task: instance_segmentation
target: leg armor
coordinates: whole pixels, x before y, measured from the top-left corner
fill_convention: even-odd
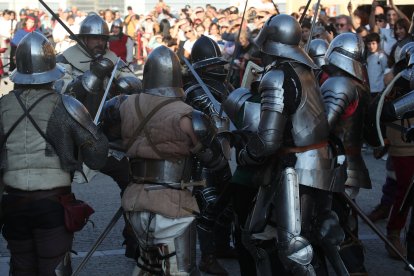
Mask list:
[[[337,215],[333,211],[329,211],[317,217],[316,235],[320,245],[325,255],[328,259],[335,271],[337,275],[349,275],[348,271],[343,262],[339,253],[339,246],[343,241],[345,236],[343,230],[339,224],[339,220]]]
[[[140,275],[160,275],[183,276],[187,276],[198,275],[198,271],[196,265],[196,255],[195,246],[196,240],[195,225],[193,222],[184,232],[183,234],[175,238],[173,242],[164,244],[148,245],[140,244],[140,257],[137,262],[137,266],[141,269]]]
[[[301,219],[298,176],[293,168],[286,168],[282,173],[281,179],[279,183],[278,192],[274,202],[275,202],[274,216],[276,219],[277,224],[278,248],[278,254],[285,268],[295,275],[315,275],[315,271],[310,263],[313,257],[313,250],[309,242],[300,235],[301,231]]]
[[[340,198],[334,195],[333,206],[333,210],[337,213],[339,218],[339,222],[342,228],[345,232],[345,240],[340,246],[339,252],[342,259],[349,273],[367,273],[364,264],[364,251],[362,243],[358,238],[358,220],[356,215],[344,201]],[[351,197],[354,198],[358,192],[358,187],[346,187],[346,193],[350,194]]]
[[[326,256],[328,260],[334,269],[337,275],[349,275],[347,270],[339,254],[339,247],[344,239],[344,233],[339,223],[339,220],[337,214],[331,210],[332,204],[332,193],[328,191],[325,191],[309,187],[301,186],[301,193],[302,226],[304,225],[303,233],[310,239],[317,244],[321,250],[322,255],[317,258],[322,258]]]

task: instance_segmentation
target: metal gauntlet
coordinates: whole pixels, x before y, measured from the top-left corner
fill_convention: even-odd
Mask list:
[[[230,154],[230,147],[228,141],[222,137],[219,140],[216,134],[216,130],[212,123],[206,115],[200,111],[194,110],[192,116],[193,129],[200,143],[194,148],[193,152],[206,168],[213,170],[218,170],[224,168],[228,162]]]
[[[219,132],[229,129],[229,122],[228,118],[220,117],[219,113],[214,105],[208,96],[202,90],[198,89],[191,89],[191,86],[186,92],[186,103],[190,105],[196,109],[208,115],[211,120],[216,128]]]
[[[102,58],[91,62],[90,66],[90,70],[86,71],[82,76],[82,84],[85,89],[90,93],[95,93],[100,90],[101,90],[103,85],[103,81],[106,76],[110,74],[114,67],[114,65],[112,61],[106,58]]]

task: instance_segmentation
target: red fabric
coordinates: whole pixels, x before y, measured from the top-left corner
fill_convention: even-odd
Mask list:
[[[409,209],[403,213],[399,213],[399,210],[410,183],[413,176],[414,170],[414,156],[392,156],[392,160],[396,176],[397,190],[395,195],[394,202],[390,217],[387,226],[387,231],[394,230],[401,230],[405,225]]]
[[[359,100],[356,100],[350,104],[346,109],[344,113],[344,114],[340,117],[344,120],[352,116],[353,114],[356,110],[358,106],[359,102]]]
[[[319,84],[320,86],[330,77],[329,74],[324,71],[320,74],[322,75],[320,77]]]
[[[141,32],[138,32],[136,38],[137,45],[136,58],[138,60],[143,60],[142,51],[142,45],[141,36],[142,36]]]
[[[30,28],[31,29],[25,28],[24,29],[25,31],[29,33],[32,32],[34,32],[36,29],[35,25],[34,27]]]
[[[126,58],[127,52],[126,44],[128,39],[128,36],[124,34],[123,34],[121,38],[120,39],[112,40],[109,43],[109,49],[112,51],[125,62],[126,62]]]
[[[4,73],[4,70],[2,61],[0,58],[0,75],[1,77]]]

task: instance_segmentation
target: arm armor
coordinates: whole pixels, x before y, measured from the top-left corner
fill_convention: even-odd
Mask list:
[[[105,102],[103,107],[101,119],[103,124],[102,125],[102,129],[103,131],[110,141],[114,141],[122,138],[121,133],[121,122],[120,105],[129,97],[126,95],[119,95]]]
[[[358,94],[355,81],[354,83],[350,78],[344,77],[333,77],[325,81],[321,88],[321,92],[322,94],[328,120],[328,123],[331,130],[336,126],[339,121],[341,117],[345,112],[348,106],[358,100]]]
[[[259,87],[259,91],[261,94],[261,116],[257,134],[254,134],[249,141],[246,147],[247,153],[254,159],[258,160],[264,157],[275,153],[279,149],[282,144],[283,138],[283,133],[285,128],[286,120],[284,104],[284,91],[283,87],[284,79],[284,75],[283,71],[277,70],[271,70],[264,75]]]
[[[385,103],[384,106],[381,116],[381,119],[385,121],[393,121],[401,119],[411,118],[414,117],[414,90],[390,102]]]
[[[98,134],[96,125],[94,124],[90,115],[86,108],[79,101],[72,97],[67,95],[62,95],[62,101],[64,106],[66,110],[72,118],[76,121],[84,128],[90,132],[97,141],[98,138]]]
[[[103,82],[106,76],[110,74],[114,67],[114,65],[112,61],[106,58],[102,58],[91,62],[90,66],[90,70],[86,71],[82,76],[81,82],[84,89],[90,93],[94,94],[103,89]]]
[[[197,84],[190,87],[185,91],[186,95],[186,99],[185,102],[194,108],[208,115],[211,119],[218,130],[229,130],[229,123],[226,119],[228,118],[221,118],[216,108],[206,93],[201,89],[200,85]]]
[[[244,88],[240,87],[242,88],[238,88],[230,93],[226,100],[224,101],[222,106],[224,111],[225,111],[231,121],[235,124],[237,128],[241,128],[239,127],[241,126],[237,125],[239,117],[240,112],[241,112],[244,105],[247,100],[252,97],[251,93],[248,89]]]
[[[66,95],[62,95],[62,103],[57,105],[50,118],[48,124],[46,135],[53,141],[62,166],[66,170],[72,172],[82,169],[81,162],[83,162],[92,169],[97,169],[101,168],[105,165],[108,152],[108,141],[101,131],[93,123],[88,113],[82,105],[75,99]],[[81,156],[77,156],[79,151]],[[78,161],[79,157],[82,161]]]
[[[229,149],[230,147],[225,145],[227,140],[223,139],[219,140],[216,134],[216,130],[207,116],[203,113],[194,109],[192,117],[193,128],[199,142],[194,151],[197,157],[202,163],[206,168],[213,170],[219,170],[225,167],[228,163],[228,158],[225,158],[230,155],[228,152],[224,152],[223,149]]]

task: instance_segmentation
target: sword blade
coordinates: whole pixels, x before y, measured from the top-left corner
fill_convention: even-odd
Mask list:
[[[98,247],[102,242],[114,226],[122,215],[123,211],[122,207],[119,207],[119,208],[107,226],[98,238],[89,251],[77,268],[72,274],[72,276],[77,276],[89,260]]]
[[[101,100],[100,104],[94,119],[94,123],[97,125],[98,124],[101,112],[107,97],[113,81],[116,73],[118,69],[120,62],[121,58],[119,56],[118,58],[115,65],[108,83],[103,96]]]
[[[344,200],[361,218],[378,236],[383,242],[393,250],[397,255],[407,266],[411,271],[412,272],[414,272],[414,268],[408,261],[395,247],[388,239],[365,214],[355,202],[344,192],[340,193],[341,196]]]

